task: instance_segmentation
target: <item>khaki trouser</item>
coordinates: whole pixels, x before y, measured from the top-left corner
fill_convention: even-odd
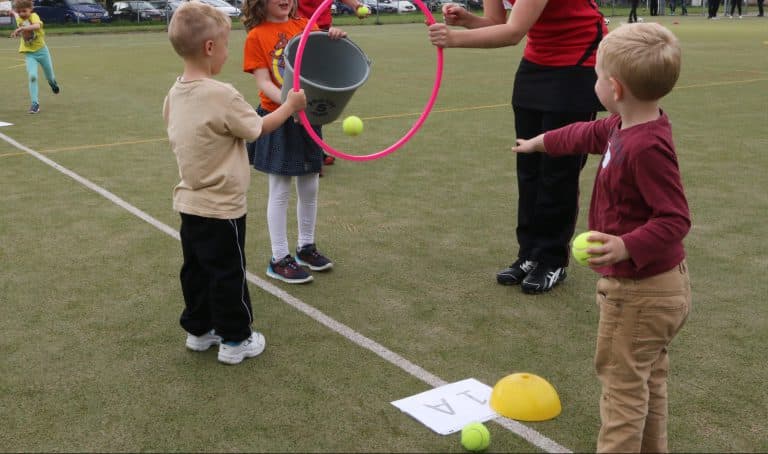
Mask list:
[[[601,427],[597,443],[597,452],[667,452],[667,378],[669,367],[667,347],[685,322],[691,307],[690,282],[686,262],[684,261],[670,271],[640,280],[604,277],[597,282],[597,302],[600,314],[595,359],[597,375],[602,385],[600,404]]]

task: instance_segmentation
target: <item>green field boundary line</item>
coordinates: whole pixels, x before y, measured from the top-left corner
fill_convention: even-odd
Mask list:
[[[323,313],[280,288],[260,278],[249,271],[246,271],[246,279],[250,282],[357,345],[372,352],[386,361],[434,388],[449,384],[446,381],[362,334]],[[34,150],[18,142],[5,134],[0,133],[0,139],[67,176],[175,239],[180,242],[179,232],[107,190]],[[514,433],[533,445],[549,453],[570,453],[573,452],[535,430],[516,421],[503,417],[499,417],[493,420],[506,429]]]

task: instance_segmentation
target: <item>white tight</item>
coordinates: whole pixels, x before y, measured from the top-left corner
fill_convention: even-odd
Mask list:
[[[267,208],[267,218],[273,256],[277,261],[292,253],[288,248],[287,230],[287,212],[291,189],[291,176],[269,174],[269,196]],[[317,212],[317,200],[319,185],[319,173],[313,173],[296,177],[298,236],[298,247],[314,243],[314,236]]]

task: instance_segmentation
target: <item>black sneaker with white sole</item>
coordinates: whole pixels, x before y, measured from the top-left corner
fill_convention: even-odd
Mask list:
[[[506,285],[519,285],[531,271],[537,266],[537,262],[528,260],[523,258],[519,258],[507,268],[497,273],[496,277],[499,284]]]
[[[521,287],[523,292],[529,294],[536,294],[546,292],[550,290],[567,277],[566,267],[554,267],[540,263],[522,280]]]

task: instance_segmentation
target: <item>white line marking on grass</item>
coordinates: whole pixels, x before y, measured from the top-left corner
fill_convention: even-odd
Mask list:
[[[370,351],[422,381],[433,387],[444,386],[447,382],[362,334],[330,317],[278,287],[246,270],[247,280],[321,324],[358,345]],[[27,147],[4,134],[0,133],[0,138],[11,145],[25,152],[104,197],[139,218],[179,241],[180,237],[178,231],[161,222],[112,193],[50,159],[38,152]],[[503,427],[516,434],[530,443],[550,453],[570,453],[571,451],[533,429],[516,421],[500,417],[494,420]]]

